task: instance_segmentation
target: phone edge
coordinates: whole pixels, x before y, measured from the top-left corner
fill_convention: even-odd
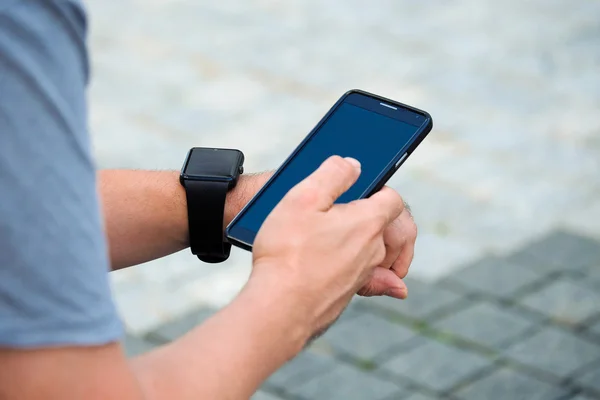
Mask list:
[[[317,123],[301,142],[296,146],[294,150],[277,168],[274,173],[269,179],[244,207],[240,211],[228,225],[225,229],[225,238],[232,244],[243,249],[251,251],[252,250],[252,246],[240,241],[230,235],[231,229],[248,208],[249,208],[279,174],[284,168],[296,155],[314,135],[318,130],[318,129],[331,115],[339,106],[347,96],[360,90],[357,89],[351,89],[342,95]]]
[[[401,153],[396,156],[402,157],[405,153],[406,154],[405,158],[395,171],[394,166],[398,160],[396,159],[392,160],[389,167],[381,174],[382,179],[374,182],[371,189],[367,189],[365,192],[366,194],[359,198],[368,198],[381,189],[389,180],[409,158],[413,152],[431,132],[433,128],[433,119],[429,113],[418,108],[387,98],[383,96],[364,91],[360,89],[352,89],[345,94],[357,93],[374,98],[378,100],[411,110],[425,116],[425,121],[424,128],[416,134],[416,138],[409,146],[404,153]]]
[[[399,106],[424,115],[426,119],[427,123],[422,132],[419,132],[417,137],[406,151],[407,155],[403,163],[407,160],[416,148],[432,130],[433,126],[433,121],[431,115],[425,111],[409,105],[404,104],[394,100],[359,89],[350,89],[344,93],[328,111],[318,122],[304,139],[296,146],[294,150],[277,168],[274,173],[261,188],[239,212],[225,228],[224,237],[231,244],[248,251],[252,251],[253,246],[239,240],[231,236],[231,229],[248,208],[249,208],[279,174],[284,168],[296,155],[312,137],[318,130],[321,125],[326,122],[331,115],[349,95],[356,93]],[[362,198],[368,197],[382,188],[395,172],[388,177],[376,183],[374,189],[369,190],[367,195]],[[390,170],[388,168],[382,176],[388,174]]]

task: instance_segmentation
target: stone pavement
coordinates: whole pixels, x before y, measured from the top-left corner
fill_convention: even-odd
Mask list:
[[[434,116],[434,131],[389,183],[411,203],[420,231],[411,277],[411,297],[396,313],[379,300],[358,301],[352,312],[362,328],[355,334],[340,321],[329,334],[347,336],[331,350],[325,337],[292,368],[290,383],[277,377],[264,389],[273,395],[307,396],[320,384],[323,388],[348,385],[353,394],[372,387],[358,382],[392,380],[379,386],[383,397],[418,388],[423,394],[445,393],[457,386],[455,396],[487,398],[486,391],[522,387],[523,394],[563,388],[572,394],[596,378],[577,369],[594,353],[587,342],[600,328],[591,326],[599,302],[583,288],[598,284],[598,270],[586,269],[597,246],[576,235],[600,239],[600,0],[503,0],[426,0],[290,0],[279,2],[271,0],[89,0],[93,78],[90,91],[90,123],[99,167],[178,169],[189,146],[239,147],[246,154],[248,171],[275,169],[343,92],[356,86],[425,109]],[[111,274],[116,298],[132,341],[183,321],[190,313],[221,308],[235,295],[249,274],[250,253],[235,250],[228,263],[204,266],[186,252]],[[324,352],[335,354],[334,367],[318,381],[295,377],[296,370]],[[460,357],[462,367],[414,364],[415,375],[403,370],[400,353],[413,358]],[[420,339],[406,348],[401,338],[423,333],[443,344]],[[380,338],[377,343],[393,340],[389,349],[362,344],[369,336]],[[546,313],[554,314],[562,328],[552,329],[554,322],[531,318]],[[464,338],[458,349],[443,347],[457,335]],[[553,253],[558,258],[540,263],[539,256]],[[516,374],[515,387],[503,384]],[[573,373],[583,381],[562,380]],[[524,342],[530,329],[541,331]],[[543,371],[546,365],[569,369]],[[508,368],[492,372],[491,363]]]
[[[246,171],[275,169],[343,92],[357,86],[431,111],[435,121],[433,132],[390,182],[412,205],[420,231],[411,276],[429,282],[437,281],[469,262],[490,255],[501,255],[561,225],[600,239],[600,28],[600,1],[518,0],[432,0],[417,2],[409,0],[290,0],[283,2],[264,0],[89,0],[93,76],[90,93],[92,131],[99,167],[179,169],[187,148],[198,145],[239,147],[246,153]],[[222,307],[233,297],[248,276],[250,256],[239,250],[224,265],[202,265],[186,252],[111,275],[123,317],[131,333],[140,334],[200,306]]]
[[[432,285],[408,278],[410,297],[405,302],[389,298],[356,298],[337,323],[300,355],[274,374],[253,398],[254,400],[301,399],[345,400],[440,399],[582,400],[600,399],[600,242],[564,231],[554,232],[503,257],[487,257],[466,266],[455,275]],[[135,355],[177,338],[210,316],[214,311],[208,308],[200,308],[188,315],[151,331],[141,338],[128,336],[125,345],[129,355]]]

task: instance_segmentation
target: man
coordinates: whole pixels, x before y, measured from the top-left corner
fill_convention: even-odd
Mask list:
[[[189,204],[176,172],[104,171],[96,175],[91,157],[86,117],[85,87],[89,76],[85,43],[86,19],[80,3],[64,0],[0,1],[0,399],[247,399],[273,371],[300,352],[307,342],[335,320],[355,293],[405,298],[408,292],[402,280],[412,259],[416,229],[399,195],[387,187],[369,199],[336,206],[333,201],[353,184],[361,172],[358,161],[333,156],[303,182],[293,188],[266,220],[254,243],[252,276],[236,299],[220,312],[176,342],[129,361],[118,344],[123,330],[110,297],[107,270],[127,267],[181,250],[189,245]],[[227,224],[266,180],[266,175],[242,176],[235,189],[226,194],[223,223]]]

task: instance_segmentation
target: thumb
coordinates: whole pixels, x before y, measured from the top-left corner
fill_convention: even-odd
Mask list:
[[[340,196],[348,190],[357,180],[361,171],[360,163],[356,159],[350,158],[343,158],[339,156],[332,156],[323,162],[319,168],[296,186],[290,192],[290,197],[296,199],[301,198],[311,203],[311,205],[322,211],[328,210]]]
[[[373,269],[371,277],[367,282],[358,292],[359,295],[367,297],[384,295],[400,299],[405,299],[408,295],[408,289],[405,283],[392,271],[386,268],[381,267],[377,267]]]

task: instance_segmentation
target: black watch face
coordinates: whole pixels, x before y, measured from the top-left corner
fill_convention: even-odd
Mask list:
[[[237,180],[240,174],[244,159],[243,153],[238,150],[231,149],[193,148],[189,153],[185,164],[182,171],[182,175],[187,179],[233,181]]]

